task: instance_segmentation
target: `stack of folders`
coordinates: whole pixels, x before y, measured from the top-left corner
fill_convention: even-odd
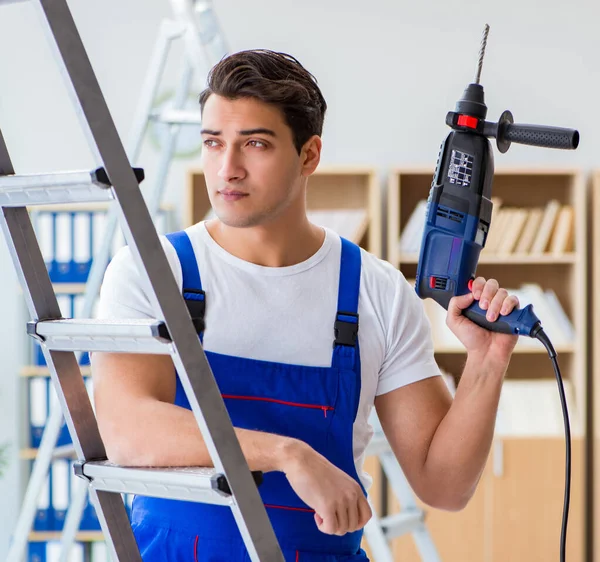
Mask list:
[[[307,212],[308,219],[314,224],[328,228],[344,238],[355,243],[360,243],[366,232],[369,222],[368,212],[364,209],[309,209]]]
[[[72,547],[67,560],[69,562],[110,562],[108,550],[105,543],[101,541],[91,542],[88,554],[85,543],[75,542]],[[61,546],[59,541],[48,541],[46,542],[30,542],[29,547],[28,562],[60,562]]]
[[[331,209],[308,209],[307,214],[308,220],[314,224],[330,229],[342,237],[357,244],[361,242],[367,230],[369,223],[369,218],[367,210],[362,208],[335,208]],[[203,218],[206,221],[214,219],[216,215],[211,207]]]
[[[57,299],[63,318],[82,318],[81,312],[83,308],[85,298],[83,293],[57,293]],[[32,353],[31,364],[37,366],[45,366],[46,362],[40,346],[36,340],[31,339],[31,346]],[[89,365],[89,356],[87,352],[81,355],[80,362],[81,365]],[[93,310],[92,317],[96,315],[95,311],[97,306],[97,299]],[[60,285],[55,285],[55,290],[60,291]]]
[[[83,211],[58,211],[40,210],[32,213],[32,219],[45,263],[49,273],[50,279],[55,286],[61,311],[64,318],[80,318],[84,302],[83,294],[70,294],[62,291],[61,285],[86,283],[92,264],[92,257],[98,253],[103,242],[107,220],[107,210]],[[158,234],[165,234],[171,230],[173,221],[172,212],[167,209],[160,209],[155,223]],[[45,366],[45,359],[38,344],[32,339],[32,353],[31,364],[38,366]],[[126,244],[121,228],[117,228],[112,244],[111,257]],[[83,353],[79,364],[89,365],[88,353]]]
[[[551,200],[542,208],[525,208],[503,207],[501,198],[492,198],[493,206],[490,231],[486,241],[483,253],[501,256],[533,256],[547,254],[559,256],[574,249],[574,210],[572,206],[560,204],[557,200]],[[402,231],[399,243],[400,254],[419,254],[426,218],[426,201],[422,200],[418,203]]]
[[[64,318],[82,317],[81,313],[84,302],[84,293],[74,292],[63,284],[86,283],[94,256],[102,245],[107,218],[106,210],[49,211],[40,210],[32,212],[32,219],[48,271],[55,288],[61,313]],[[62,531],[67,510],[77,486],[85,486],[84,482],[73,474],[73,458],[66,457],[53,460],[43,488],[38,496],[34,531]],[[31,449],[39,447],[46,423],[53,410],[59,407],[58,399],[49,377],[45,376],[28,377],[29,432]],[[59,543],[54,541],[29,543],[29,560],[37,562],[52,562],[59,559]],[[80,525],[80,531],[100,531],[100,525],[94,508],[88,498]],[[155,222],[158,234],[164,234],[172,229],[172,216],[169,210],[161,210]],[[77,542],[68,560],[88,562],[89,556],[84,556],[83,544]],[[45,366],[45,360],[38,344],[33,345],[31,363],[36,366]],[[64,420],[56,446],[64,446],[73,443]],[[92,546],[98,553],[91,559],[103,562],[108,559],[104,543],[98,542]],[[121,232],[118,228],[112,246],[111,257],[126,243]],[[84,380],[93,406],[92,381],[86,376]],[[80,361],[81,365],[89,365],[89,356],[83,353]],[[123,498],[130,507],[133,495]]]
[[[73,459],[65,457],[53,460],[43,488],[38,496],[36,514],[34,525],[34,531],[61,531],[63,527],[67,510],[77,487],[86,485],[84,481],[74,475],[73,466]],[[29,381],[29,394],[30,398],[29,411],[31,442],[31,448],[38,448],[46,421],[54,409],[59,407],[57,395],[48,377],[31,377]],[[95,510],[88,497],[79,529],[85,531],[100,531],[100,526]],[[72,443],[66,424],[63,419],[63,425],[58,439],[57,446],[64,446]],[[94,408],[93,387],[91,378],[85,377],[85,383],[92,406]],[[126,504],[129,508],[133,499],[133,495],[123,495]]]
[[[540,320],[545,331],[556,348],[573,346],[577,340],[573,325],[561,304],[555,292],[551,289],[544,290],[538,284],[525,284],[519,289],[507,289],[509,293],[517,296],[521,307],[532,304],[534,312]],[[431,325],[433,342],[436,349],[453,350],[463,349],[463,346],[446,324],[446,318],[447,312],[436,302],[431,299],[425,299],[423,303]],[[521,347],[532,348],[544,346],[536,339],[521,336],[517,345]]]
[[[505,379],[502,387],[495,429],[496,436],[503,437],[564,437],[564,423],[558,388],[556,380],[552,377],[544,379],[516,380]],[[583,426],[575,402],[572,381],[566,378],[563,382],[571,426],[571,433],[574,438],[583,436]],[[552,368],[548,365],[548,376],[552,376]]]
[[[93,256],[97,254],[104,240],[107,218],[106,210],[87,211],[83,210],[73,211],[59,211],[41,210],[32,212],[32,220],[48,272],[53,283],[86,283],[89,274]],[[170,228],[170,212],[162,209],[157,215],[155,224],[158,234],[165,234]],[[121,229],[117,228],[112,244],[111,257],[126,243]]]

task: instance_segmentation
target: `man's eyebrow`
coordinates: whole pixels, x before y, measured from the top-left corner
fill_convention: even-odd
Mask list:
[[[238,131],[238,135],[243,136],[249,136],[259,134],[270,135],[268,136],[276,137],[276,134],[273,130],[265,128],[255,128],[251,129],[242,130]],[[218,130],[206,129],[201,129],[201,134],[216,136],[221,136],[222,132]]]
[[[242,130],[238,131],[238,134],[242,136],[247,136],[259,134],[270,135],[268,136],[276,137],[276,133],[272,130],[265,128],[254,128],[252,129]]]

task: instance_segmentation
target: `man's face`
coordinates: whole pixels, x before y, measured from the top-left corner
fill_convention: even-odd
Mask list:
[[[277,108],[251,98],[231,100],[212,94],[205,103],[202,116],[202,130],[203,148],[201,160],[211,204],[216,214],[224,224],[234,227],[250,227],[266,223],[278,217],[301,193],[301,160],[294,145],[291,130],[284,121],[283,115]]]

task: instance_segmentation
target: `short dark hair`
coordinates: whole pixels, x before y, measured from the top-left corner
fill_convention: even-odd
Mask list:
[[[327,105],[314,76],[304,68],[297,59],[288,54],[265,50],[246,50],[227,56],[214,66],[208,76],[207,87],[199,96],[201,111],[210,95],[215,94],[228,99],[253,98],[277,107],[282,111],[285,121],[292,131],[294,143],[298,153],[309,138],[314,135],[321,136]]]

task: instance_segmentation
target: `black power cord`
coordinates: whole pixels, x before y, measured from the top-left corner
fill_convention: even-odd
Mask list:
[[[571,472],[571,437],[570,424],[565,394],[562,378],[556,356],[556,352],[550,340],[539,324],[532,333],[532,337],[537,338],[545,347],[553,364],[554,369],[558,386],[564,422],[566,454],[565,457],[565,486],[563,512],[560,543],[560,562],[565,562],[566,552],[566,544],[567,528],[570,500]]]

